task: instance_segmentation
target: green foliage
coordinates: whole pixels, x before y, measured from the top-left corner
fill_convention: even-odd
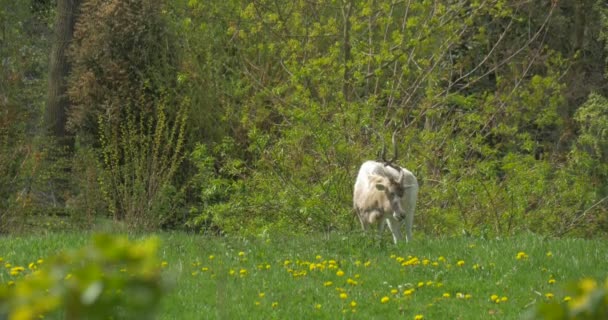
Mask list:
[[[163,2],[145,0],[135,1],[110,1],[87,1],[82,4],[82,13],[75,28],[74,40],[71,46],[70,57],[73,66],[68,92],[72,105],[68,122],[71,129],[77,132],[85,153],[87,147],[94,147],[101,159],[100,172],[96,173],[101,191],[113,218],[125,221],[128,225],[144,228],[156,228],[172,220],[180,195],[179,186],[174,186],[174,178],[182,162],[186,129],[187,111],[191,103],[190,99],[181,97],[185,81],[175,65],[177,54],[174,49],[174,38],[168,29]],[[93,179],[81,179],[83,191],[92,191]],[[83,171],[94,171],[99,167],[94,161],[86,161]],[[83,210],[90,210],[89,202],[81,202]],[[92,193],[79,195],[77,199],[91,198]]]
[[[173,199],[165,199],[171,187],[171,181],[182,160],[182,154],[185,119],[184,106],[180,107],[180,111],[172,123],[166,116],[163,105],[159,105],[154,116],[136,119],[131,109],[127,105],[122,123],[116,129],[111,120],[104,117],[100,117],[99,127],[101,132],[100,139],[103,158],[104,171],[100,177],[100,185],[104,196],[110,207],[110,211],[116,220],[123,220],[130,225],[145,228],[156,228],[171,218],[172,209],[165,206]]]
[[[569,319],[594,320],[606,319],[608,316],[608,281],[605,282],[603,286],[598,284],[595,279],[586,278],[569,285],[565,293],[567,295],[561,303],[554,302],[541,304],[535,311],[529,315],[528,319],[564,320]]]
[[[49,316],[70,319],[131,319],[135,317],[143,319],[151,319],[156,312],[156,308],[165,287],[160,278],[160,263],[156,255],[159,246],[158,239],[152,238],[138,242],[131,242],[125,237],[98,235],[93,238],[92,243],[77,250],[67,251],[46,259],[40,259],[24,267],[16,265],[10,267],[11,281],[0,285],[0,314],[16,320],[23,320]]]

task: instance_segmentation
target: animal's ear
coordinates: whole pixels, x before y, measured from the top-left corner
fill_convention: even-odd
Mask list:
[[[387,188],[386,187],[384,184],[380,183],[376,183],[375,185],[376,189],[381,190],[379,191],[383,191]]]

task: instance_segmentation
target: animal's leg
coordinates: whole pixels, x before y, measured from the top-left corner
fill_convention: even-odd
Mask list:
[[[406,242],[408,242],[412,241],[412,234],[413,216],[414,218],[413,212],[408,212],[405,219],[406,238]]]
[[[393,236],[394,243],[397,244],[400,239],[401,241],[400,225],[399,221],[393,218],[394,217],[390,217],[386,219],[386,222]]]

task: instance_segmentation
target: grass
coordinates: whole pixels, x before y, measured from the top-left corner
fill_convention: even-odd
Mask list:
[[[541,301],[560,301],[566,298],[562,290],[567,283],[586,277],[605,279],[607,275],[604,265],[608,259],[608,248],[603,240],[559,239],[545,240],[538,236],[527,234],[511,238],[486,240],[478,238],[416,239],[413,243],[394,246],[387,240],[380,243],[356,234],[344,234],[269,237],[249,239],[208,237],[175,232],[159,234],[162,244],[159,254],[165,278],[172,286],[159,309],[159,319],[303,319],[320,318],[387,319],[396,318],[415,319],[417,315],[427,319],[518,319]],[[89,234],[53,233],[40,236],[0,238],[0,256],[2,264],[25,265],[68,247],[78,247],[87,242]],[[0,268],[0,282],[5,283],[15,279],[6,268]]]

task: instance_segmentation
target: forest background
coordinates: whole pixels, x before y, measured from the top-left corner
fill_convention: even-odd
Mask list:
[[[362,0],[241,1],[155,0],[0,0],[0,233],[28,232],[37,228],[92,228],[106,217],[128,227],[141,229],[182,228],[218,234],[258,234],[268,232],[327,232],[359,229],[352,212],[352,189],[358,168],[364,160],[377,158],[383,144],[389,145],[394,131],[399,154],[396,163],[411,170],[421,182],[414,229],[417,234],[499,236],[528,231],[549,236],[607,236],[608,230],[608,87],[606,83],[608,50],[608,6],[601,0],[509,1],[502,0],[394,1]]]

